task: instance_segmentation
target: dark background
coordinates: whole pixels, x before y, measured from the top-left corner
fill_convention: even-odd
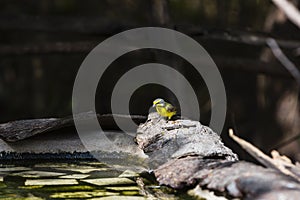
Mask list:
[[[284,67],[276,60],[265,41],[267,37],[275,37],[286,56],[299,67],[300,61],[300,31],[270,1],[262,0],[151,0],[147,1],[129,0],[88,0],[84,1],[74,0],[0,0],[0,122],[29,118],[60,117],[72,114],[72,88],[78,68],[91,49],[106,38],[122,31],[137,27],[152,26],[166,27],[180,31],[195,39],[205,48],[215,61],[222,75],[227,93],[227,115],[226,122],[222,135],[226,144],[240,153],[242,158],[249,158],[227,136],[228,128],[233,127],[236,133],[268,152],[285,140],[299,133],[299,105],[297,84]],[[98,113],[110,113],[110,97],[113,86],[124,73],[134,66],[149,62],[157,62],[170,65],[180,70],[193,84],[198,96],[201,113],[201,123],[208,125],[210,117],[210,99],[205,84],[200,77],[194,77],[187,63],[175,55],[157,50],[146,51],[142,50],[125,55],[112,64],[99,84],[98,94],[96,98]],[[131,98],[130,110],[132,114],[146,115],[154,97],[164,97],[176,105],[177,101],[171,91],[159,85],[147,85],[138,89]],[[293,142],[279,149],[283,153],[300,161],[299,140]]]

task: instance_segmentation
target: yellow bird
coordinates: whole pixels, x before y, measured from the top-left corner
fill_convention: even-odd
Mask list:
[[[157,112],[162,116],[165,117],[167,117],[169,121],[176,113],[176,108],[174,106],[160,98],[153,100],[153,107],[155,107]]]

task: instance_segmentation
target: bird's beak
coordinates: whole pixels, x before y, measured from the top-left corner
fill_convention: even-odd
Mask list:
[[[155,107],[155,104],[153,104],[152,107]]]

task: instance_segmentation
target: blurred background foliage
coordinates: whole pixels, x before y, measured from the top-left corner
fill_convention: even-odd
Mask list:
[[[237,133],[267,152],[281,142],[299,133],[300,124],[298,87],[293,79],[274,57],[264,42],[266,37],[272,37],[281,41],[284,53],[298,66],[300,62],[300,38],[299,29],[289,21],[269,0],[151,0],[147,1],[137,0],[88,0],[84,1],[74,0],[0,0],[0,122],[6,122],[12,120],[30,118],[59,117],[71,115],[71,103],[72,89],[78,68],[90,50],[106,38],[117,33],[131,28],[149,26],[161,26],[178,30],[192,37],[205,47],[216,63],[222,75],[226,87],[228,106],[226,123],[222,135],[227,145],[241,153],[237,146],[227,138],[228,127],[233,127]],[[187,63],[170,53],[151,50],[134,52],[124,56],[114,62],[101,80],[96,98],[98,113],[110,113],[110,97],[113,86],[126,71],[137,65],[154,61],[170,65],[180,70],[191,82],[197,93],[201,110],[201,123],[209,124],[211,106],[206,86],[200,77],[194,77]],[[153,99],[158,96],[167,98],[170,102],[177,104],[176,98],[168,89],[158,85],[146,85],[136,90],[131,100],[130,111],[134,114],[146,115]],[[299,139],[279,149],[293,158],[300,160]],[[247,154],[241,156],[249,159]]]

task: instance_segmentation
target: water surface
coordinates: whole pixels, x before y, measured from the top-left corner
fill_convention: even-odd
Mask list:
[[[0,199],[10,200],[11,199],[28,199],[32,200],[49,199],[100,199],[107,200],[130,199],[134,200],[151,199],[194,199],[185,193],[172,190],[170,188],[158,186],[158,184],[151,180],[151,176],[141,176],[137,173],[122,166],[114,165],[109,166],[100,162],[90,161],[66,162],[48,162],[35,160],[23,162],[0,164]]]

